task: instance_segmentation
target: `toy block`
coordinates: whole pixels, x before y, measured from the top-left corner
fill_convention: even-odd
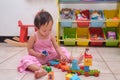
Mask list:
[[[76,73],[75,75],[74,75],[69,79],[72,80],[80,80],[80,79]]]
[[[82,65],[80,65],[80,69],[83,70],[84,70],[84,66]]]
[[[47,72],[51,72],[52,70],[52,68],[48,66],[43,66],[43,70],[44,68]]]
[[[90,71],[89,66],[84,66],[84,70],[85,72],[89,72]]]
[[[72,65],[71,70],[80,70],[79,66],[78,65],[78,61],[76,60],[72,60]]]
[[[92,55],[88,54],[85,54],[84,57],[84,66],[92,66]]]
[[[58,60],[51,60],[47,62],[49,63],[48,64],[52,66],[56,65],[60,63]]]
[[[68,74],[66,74],[66,80],[70,80],[70,78],[74,75],[70,73]]]
[[[54,72],[49,72],[48,75],[48,80],[54,80]]]
[[[48,56],[48,52],[45,50],[43,50],[42,53],[43,54],[46,56]]]

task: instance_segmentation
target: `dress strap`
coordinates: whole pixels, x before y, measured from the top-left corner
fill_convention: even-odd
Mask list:
[[[39,39],[38,36],[37,30],[34,34],[36,38],[37,41]]]

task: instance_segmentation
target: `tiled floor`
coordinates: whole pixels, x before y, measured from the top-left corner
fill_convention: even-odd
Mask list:
[[[90,49],[89,53],[91,53],[93,57],[93,66],[89,67],[92,69],[97,69],[101,71],[99,72],[101,72],[99,77],[89,76],[91,77],[86,77],[82,75],[83,76],[78,76],[82,79],[80,80],[120,80],[120,48],[103,47],[89,47]],[[33,73],[30,72],[20,73],[16,70],[18,69],[16,69],[19,62],[22,57],[27,54],[27,49],[24,47],[15,47],[4,43],[0,43],[0,80],[35,80],[33,76]],[[83,53],[86,47],[66,47],[69,51],[72,54],[70,55],[76,56],[80,54],[78,53]],[[66,72],[62,72],[59,70],[55,68],[53,68],[53,70],[55,74],[55,80],[65,80],[65,76]],[[46,74],[46,76],[39,79],[36,80],[48,80]]]

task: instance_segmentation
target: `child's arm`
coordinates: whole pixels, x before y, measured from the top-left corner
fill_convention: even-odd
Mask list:
[[[67,61],[67,58],[63,53],[60,47],[57,43],[55,37],[53,37],[52,35],[51,40],[55,49],[57,53],[61,56],[62,60]]]
[[[34,44],[36,40],[36,38],[34,34],[32,34],[29,39],[28,41],[28,45],[27,46],[29,54],[36,57],[42,57],[43,56],[44,58],[44,54],[41,53],[41,54],[37,52],[36,53],[33,49]]]

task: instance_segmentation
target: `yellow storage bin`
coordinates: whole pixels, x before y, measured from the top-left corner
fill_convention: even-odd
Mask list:
[[[79,26],[76,30],[77,38],[77,45],[82,46],[88,46],[89,42],[90,35],[89,34],[89,29],[87,28],[79,28]]]
[[[120,21],[117,10],[104,10],[105,21],[106,21],[105,25],[108,27],[117,27],[118,26]]]

